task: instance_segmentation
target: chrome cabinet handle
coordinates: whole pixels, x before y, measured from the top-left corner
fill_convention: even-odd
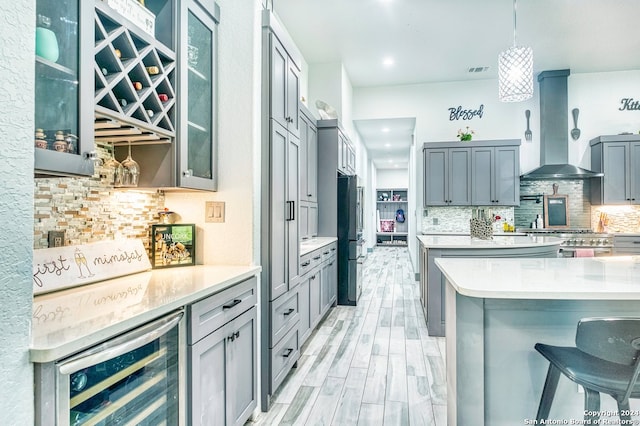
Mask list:
[[[225,305],[223,305],[223,310],[230,309],[235,306],[241,303],[243,301],[240,299],[234,299],[232,303]]]
[[[287,316],[295,312],[295,309],[291,308],[288,311],[284,312],[283,316]]]

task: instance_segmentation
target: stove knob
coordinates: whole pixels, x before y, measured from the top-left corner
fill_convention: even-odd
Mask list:
[[[579,241],[580,245],[584,245],[585,241],[585,239],[580,239]]]
[[[591,239],[590,241],[590,245],[593,245],[591,246],[598,244],[598,241],[594,239]]]

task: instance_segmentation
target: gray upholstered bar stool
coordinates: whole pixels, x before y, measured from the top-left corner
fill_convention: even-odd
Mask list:
[[[640,398],[640,385],[638,378],[640,371],[640,318],[619,317],[609,318],[584,318],[578,322],[574,347],[562,347],[536,343],[535,349],[547,359],[550,363],[537,414],[538,423],[543,419],[547,419],[561,373],[574,382],[582,386],[585,392],[585,407],[584,420],[599,420],[600,393],[605,393],[613,397],[617,402],[621,420],[630,420],[629,405],[629,398]]]

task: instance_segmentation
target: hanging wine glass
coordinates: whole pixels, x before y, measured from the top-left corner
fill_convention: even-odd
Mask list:
[[[129,187],[137,187],[140,172],[140,168],[137,162],[132,159],[131,154],[131,144],[129,141],[128,150],[128,155],[126,159],[122,161],[123,173],[122,186]]]
[[[114,187],[122,186],[124,169],[121,163],[116,160],[113,152],[111,158],[105,162],[104,166],[107,170],[109,181]]]

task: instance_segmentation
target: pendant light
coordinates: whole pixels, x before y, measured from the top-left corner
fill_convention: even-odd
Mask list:
[[[500,53],[498,60],[499,88],[499,100],[505,102],[518,102],[530,99],[533,95],[533,50],[529,47],[517,46],[516,5],[516,0],[513,0],[514,43],[512,47]]]

